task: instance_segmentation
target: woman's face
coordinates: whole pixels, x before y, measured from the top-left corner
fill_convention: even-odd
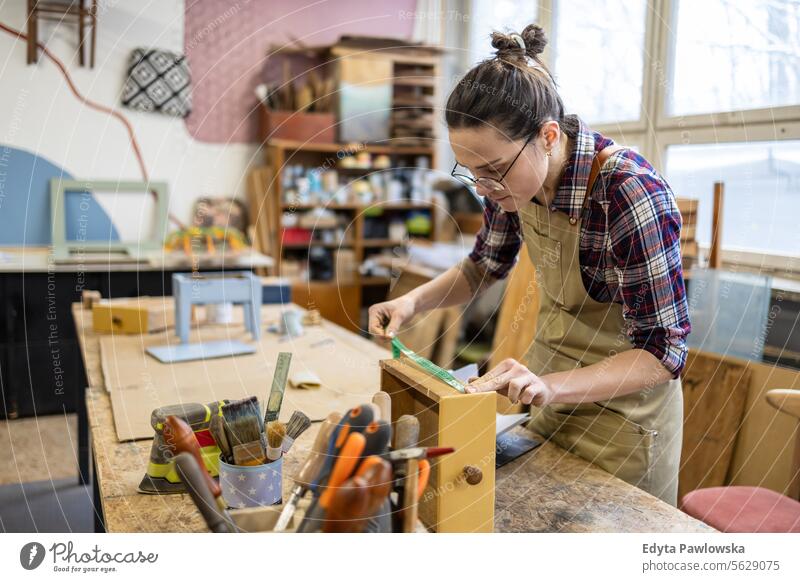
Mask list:
[[[463,172],[465,167],[474,178],[486,177],[498,180],[510,168],[501,183],[502,190],[492,190],[479,184],[476,188],[478,194],[494,200],[504,211],[515,212],[530,201],[541,189],[547,175],[549,161],[545,152],[553,146],[548,144],[548,136],[544,129],[525,146],[525,139],[511,141],[496,128],[485,126],[477,128],[466,128],[450,129],[449,136],[456,160],[461,167],[456,170]],[[514,158],[521,152],[518,158],[514,163]]]

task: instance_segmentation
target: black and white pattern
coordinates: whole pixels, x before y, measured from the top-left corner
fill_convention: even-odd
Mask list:
[[[132,109],[151,112],[159,112],[175,116],[186,117],[191,111],[191,77],[188,63],[183,55],[162,50],[137,48],[132,53],[128,70],[128,76],[123,89],[122,104]]]

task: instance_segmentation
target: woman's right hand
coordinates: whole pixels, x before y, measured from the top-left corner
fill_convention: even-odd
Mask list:
[[[415,301],[406,294],[395,299],[373,305],[369,309],[369,321],[368,325],[369,333],[383,339],[392,339],[396,334],[402,324],[410,320],[415,314]]]

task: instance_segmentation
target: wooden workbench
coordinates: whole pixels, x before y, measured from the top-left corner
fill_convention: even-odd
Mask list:
[[[707,532],[713,530],[652,496],[619,480],[598,468],[546,441],[533,452],[497,470],[495,530],[501,532]],[[149,440],[120,443],[116,438],[110,399],[104,385],[100,354],[100,337],[91,330],[91,313],[75,303],[73,313],[89,384],[86,400],[96,483],[96,500],[102,508],[105,530],[111,532],[163,532],[206,531],[204,523],[187,495],[150,496],[137,493],[136,488],[144,473],[151,445]],[[374,376],[376,389],[379,383],[379,360],[390,355],[372,342],[325,321],[324,328],[335,340],[344,358],[351,349],[375,356]],[[285,476],[294,475],[313,441],[319,425],[315,424],[295,444],[284,463]],[[291,485],[291,479],[284,478],[285,495]],[[265,307],[265,319],[269,317],[274,307]],[[364,392],[364,401],[369,401],[371,393]]]

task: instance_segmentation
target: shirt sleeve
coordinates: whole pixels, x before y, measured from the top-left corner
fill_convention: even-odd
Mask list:
[[[677,378],[685,365],[687,353],[686,337],[691,330],[681,262],[680,241],[681,217],[671,191],[662,178],[652,173],[628,177],[609,201],[608,226],[611,239],[611,251],[622,297],[623,314],[633,346],[651,353]]]
[[[502,211],[496,203],[487,198],[483,215],[483,223],[469,257],[481,271],[496,279],[502,279],[506,278],[516,262],[522,243],[521,238],[519,218],[516,213],[509,213]]]

